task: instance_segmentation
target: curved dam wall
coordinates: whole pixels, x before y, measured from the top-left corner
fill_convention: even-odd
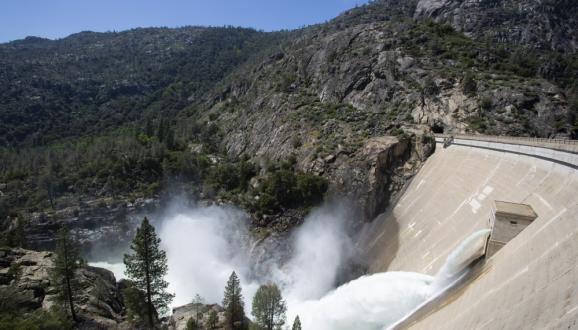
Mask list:
[[[443,301],[442,307],[418,319],[410,326],[420,329],[553,329],[578,327],[578,145],[570,143],[558,148],[550,141],[529,143],[497,138],[456,137],[448,148],[443,148],[443,138],[438,136],[436,150],[428,160],[392,210],[381,215],[366,227],[360,241],[370,264],[370,272],[395,271],[414,271],[433,275],[437,272],[450,252],[466,237],[477,230],[488,228],[491,209],[495,200],[529,204],[539,216],[529,226],[487,261],[480,274],[456,294]]]

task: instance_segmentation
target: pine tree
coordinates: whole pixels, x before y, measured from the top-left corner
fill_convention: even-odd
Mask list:
[[[198,322],[196,321],[194,317],[190,317],[187,322],[186,325],[185,330],[197,330],[201,329]]]
[[[7,245],[11,247],[24,247],[25,243],[25,233],[24,229],[25,225],[25,221],[21,215],[18,215],[13,227],[9,229],[6,235],[7,241]]]
[[[196,321],[199,325],[203,315],[202,311],[204,302],[204,299],[198,294],[196,294],[192,300],[193,308],[195,312],[194,316]]]
[[[301,329],[301,324],[299,316],[297,315],[295,318],[294,322],[293,323],[292,330],[301,330],[302,328]]]
[[[234,271],[230,276],[225,289],[223,301],[223,306],[225,310],[225,328],[231,330],[246,329],[244,307],[239,278]]]
[[[132,242],[131,247],[134,253],[131,255],[125,254],[124,261],[126,268],[125,273],[129,279],[133,281],[136,288],[146,293],[146,300],[148,323],[151,329],[154,325],[154,315],[155,311],[162,315],[168,311],[168,305],[172,300],[175,295],[165,292],[168,285],[164,278],[168,270],[166,254],[159,246],[161,241],[157,236],[154,228],[145,217]]]
[[[285,322],[286,305],[282,298],[279,288],[274,284],[269,284],[265,285],[261,285],[254,296],[252,304],[252,314],[258,327],[265,330],[273,330],[282,326]]]
[[[48,162],[48,164],[44,169],[42,175],[38,179],[38,187],[43,189],[45,192],[51,207],[53,209],[56,207],[54,202],[56,193],[56,178],[54,168],[52,162]]]
[[[153,137],[154,133],[154,130],[152,120],[151,118],[147,118],[145,126],[145,133],[148,138]]]
[[[213,309],[211,309],[209,313],[209,315],[205,325],[205,328],[208,330],[212,330],[217,328],[218,322],[218,317],[217,312]]]
[[[58,293],[58,299],[65,304],[69,308],[71,316],[74,321],[77,321],[77,318],[74,306],[74,301],[75,293],[78,288],[78,284],[75,275],[75,271],[83,265],[83,261],[80,256],[78,245],[74,238],[70,236],[68,229],[63,227],[57,232],[57,243],[54,261],[54,267],[51,272],[52,277],[54,281],[59,288]]]

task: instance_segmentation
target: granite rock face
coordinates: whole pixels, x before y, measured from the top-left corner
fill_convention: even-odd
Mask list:
[[[171,316],[169,320],[169,329],[174,330],[185,330],[188,322],[192,318],[198,321],[199,326],[198,329],[207,329],[205,325],[209,317],[209,313],[212,311],[216,312],[218,320],[216,329],[225,329],[222,325],[225,319],[225,312],[223,308],[216,304],[207,305],[192,303],[186,305],[174,308]]]
[[[50,276],[50,271],[53,266],[53,252],[40,252],[21,249],[0,249],[0,290],[11,293],[19,309],[30,311],[41,308],[47,310],[55,304],[56,290]],[[78,270],[76,274],[80,284],[80,288],[75,303],[77,312],[84,328],[114,328],[123,321],[124,307],[114,275],[108,270],[88,266]]]
[[[578,25],[578,8],[574,0],[550,1],[496,0],[420,0],[417,4],[414,17],[418,19],[431,18],[438,22],[448,23],[457,30],[479,39],[485,39],[497,43],[510,43],[540,49],[549,49],[567,52],[576,52],[578,48],[578,37],[575,30]]]
[[[26,237],[26,247],[38,250],[54,250],[56,233],[61,226],[65,225],[75,233],[86,253],[101,246],[105,246],[107,251],[113,251],[116,244],[120,248],[124,247],[133,237],[133,230],[142,219],[142,214],[155,211],[159,206],[159,200],[140,198],[133,202],[120,198],[116,199],[110,198],[97,198],[82,202],[72,202],[65,207],[49,212],[38,212],[32,213],[25,229]]]

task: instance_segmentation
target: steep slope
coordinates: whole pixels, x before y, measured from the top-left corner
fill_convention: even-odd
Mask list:
[[[394,198],[431,152],[430,131],[553,137],[576,137],[578,133],[578,60],[571,31],[577,27],[571,2],[493,1],[421,1],[381,0],[346,12],[330,22],[287,33],[263,33],[251,30],[226,28],[141,29],[108,34],[82,33],[58,41],[31,39],[0,45],[0,144],[17,148],[0,148],[0,217],[15,219],[18,213],[44,212],[57,208],[73,210],[81,206],[79,199],[98,205],[112,198],[128,205],[144,197],[158,197],[160,192],[178,183],[200,198],[234,202],[259,215],[255,223],[269,225],[262,213],[292,214],[285,207],[306,208],[319,201],[329,182],[329,192],[364,196],[361,203],[369,218],[386,207],[381,201]],[[311,193],[298,192],[284,204],[268,198],[288,182],[295,186],[299,177]],[[306,194],[310,198],[299,206],[297,202]],[[511,30],[503,30],[500,24],[510,24]],[[530,11],[533,19],[521,19]],[[507,34],[508,38],[487,38]],[[548,44],[534,43],[536,38]]]
[[[211,110],[205,113],[226,133],[223,144],[231,155],[265,155],[277,160],[294,151],[302,159],[312,156],[325,148],[329,152],[339,144],[346,148],[356,148],[361,140],[369,137],[395,133],[404,125],[425,124],[436,131],[473,132],[492,134],[552,136],[573,134],[574,109],[570,108],[565,89],[544,78],[524,74],[499,52],[486,44],[472,40],[445,25],[397,18],[386,22],[363,23],[343,29],[322,26],[305,31],[301,37],[287,43],[274,55],[257,65],[243,67],[231,76],[206,104]]]
[[[544,135],[569,132],[577,116],[549,103],[535,89],[560,97],[562,105],[569,94],[575,94],[575,80],[578,70],[576,54],[577,6],[570,1],[485,0],[478,1],[423,0],[419,1],[381,0],[349,11],[327,23],[290,33],[261,33],[250,29],[188,27],[179,29],[153,28],[114,33],[97,33],[85,32],[54,41],[31,37],[23,40],[0,45],[0,145],[43,144],[66,137],[75,137],[103,132],[146,117],[157,119],[160,112],[170,117],[188,107],[241,64],[260,61],[260,52],[284,40],[290,40],[278,54],[271,53],[276,63],[259,63],[240,70],[241,74],[228,77],[233,84],[251,86],[257,77],[250,72],[259,69],[261,77],[291,85],[297,81],[300,93],[304,82],[313,84],[303,92],[313,94],[324,103],[346,103],[363,110],[368,107],[384,109],[399,105],[413,107],[412,100],[402,102],[393,96],[395,90],[405,98],[416,99],[420,88],[448,90],[447,86],[463,80],[463,71],[472,71],[473,76],[493,86],[482,86],[479,98],[496,96],[483,94],[484,90],[501,89],[502,94],[517,94],[516,100],[499,100],[497,107],[513,106],[521,109],[539,103],[553,111],[537,110],[541,118],[546,116],[547,127],[535,127],[534,123],[517,129],[512,133]],[[444,25],[420,24],[431,20],[452,26],[458,33],[453,32]],[[368,93],[372,93],[367,101],[359,101]],[[261,97],[271,92],[260,88]],[[345,77],[347,82],[328,81]],[[409,57],[403,64],[391,63]],[[478,127],[484,120],[472,119]],[[469,122],[463,118],[456,118],[457,123]],[[556,87],[544,84],[543,77]],[[473,108],[480,100],[464,107]],[[403,82],[410,86],[395,87]],[[510,89],[508,85],[524,85]]]
[[[520,45],[529,48],[558,50],[562,52],[575,53],[578,49],[578,38],[576,31],[578,24],[578,7],[574,1],[570,0],[553,1],[549,0],[534,1],[512,0],[484,0],[480,1],[458,0],[420,0],[417,4],[414,17],[419,19],[429,17],[438,22],[448,23],[457,30],[481,40],[487,40],[493,43],[506,43]]]
[[[194,99],[208,90],[234,68],[279,38],[282,34],[261,33],[251,29],[186,27],[177,29],[160,28],[138,29],[122,32],[99,33],[83,32],[56,41],[31,37],[26,39],[0,45],[0,146],[34,145],[45,144],[62,138],[101,134],[123,125],[148,117],[169,116],[182,109]]]

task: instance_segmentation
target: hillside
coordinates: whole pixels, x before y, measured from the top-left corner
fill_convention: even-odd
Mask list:
[[[88,214],[142,202],[143,198],[159,199],[163,192],[180,188],[196,198],[235,203],[252,213],[254,226],[283,231],[302,220],[305,210],[321,201],[324,193],[348,195],[360,203],[368,218],[382,209],[416,172],[431,150],[430,132],[443,132],[573,138],[578,135],[578,56],[576,52],[576,6],[568,1],[422,1],[382,0],[350,10],[331,21],[291,32],[267,33],[238,28],[153,28],[111,33],[84,32],[56,41],[32,38],[0,45],[0,151],[0,214],[3,228],[14,230],[17,218],[53,223],[72,219],[81,207]],[[375,168],[381,181],[376,182],[372,176]],[[116,221],[114,214],[104,222]]]
[[[576,195],[578,159],[578,6],[571,0],[377,0],[352,9],[327,22],[292,31],[267,32],[229,27],[140,28],[121,32],[81,32],[56,41],[32,37],[0,45],[0,307],[0,328],[136,328],[145,317],[167,329],[200,328],[220,328],[236,309],[240,317],[225,328],[258,321],[259,292],[265,283],[278,299],[279,327],[299,316],[306,329],[381,329],[397,322],[419,328],[539,327],[570,328],[577,323],[576,276]],[[67,306],[81,317],[74,326],[59,307],[58,294],[73,290],[78,299]],[[523,203],[533,220],[512,213],[498,221],[496,204]],[[170,318],[161,307],[165,289],[175,295]],[[54,269],[76,276],[79,281],[60,281]],[[142,256],[140,265],[126,254],[131,249]],[[149,282],[155,277],[153,307]],[[485,250],[488,241],[502,250]],[[72,242],[63,242],[68,229]]]
[[[146,119],[173,115],[187,106],[194,99],[210,89],[233,69],[264,48],[273,44],[282,37],[282,33],[266,34],[251,29],[186,27],[177,29],[159,28],[138,29],[122,32],[99,33],[83,32],[55,41],[31,37],[0,45],[0,146],[43,145],[67,138],[75,138],[106,133],[125,124]]]

